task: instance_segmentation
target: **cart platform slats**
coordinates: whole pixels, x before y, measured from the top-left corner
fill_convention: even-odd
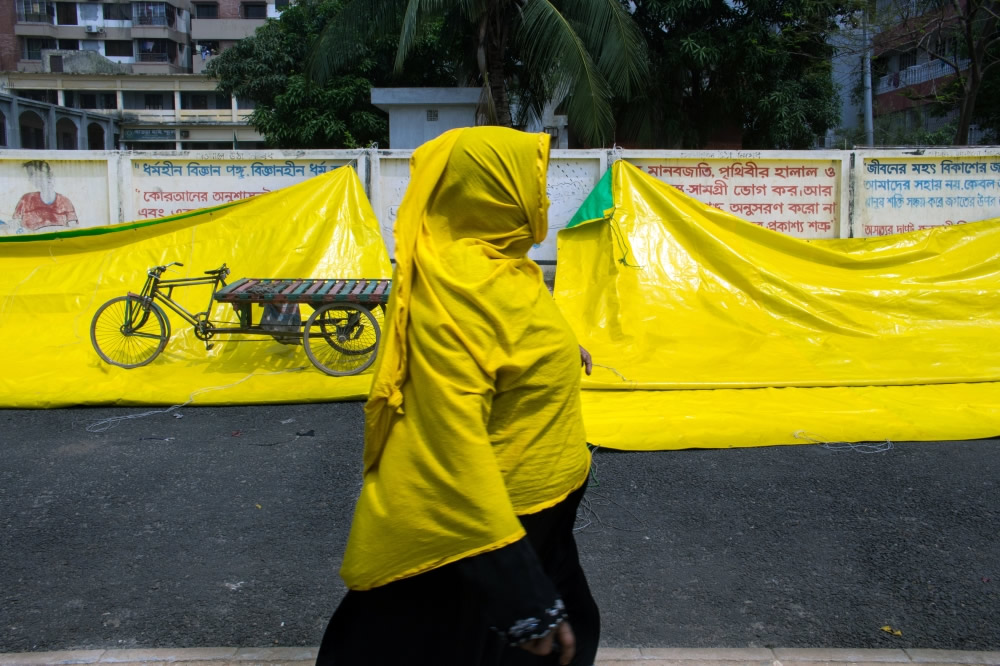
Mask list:
[[[217,302],[234,303],[293,303],[322,304],[334,302],[351,302],[369,305],[386,304],[391,290],[391,279],[270,279],[242,278],[214,293]]]

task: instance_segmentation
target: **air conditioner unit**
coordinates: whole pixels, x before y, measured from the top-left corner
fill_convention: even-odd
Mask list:
[[[89,24],[85,26],[85,32],[88,34],[98,34],[103,32],[103,27],[93,24]]]

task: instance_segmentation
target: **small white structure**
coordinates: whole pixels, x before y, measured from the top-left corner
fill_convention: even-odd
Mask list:
[[[424,88],[371,88],[371,104],[389,113],[390,149],[413,149],[453,128],[476,126],[476,110],[482,88],[474,87],[453,88],[449,87],[428,87]]]

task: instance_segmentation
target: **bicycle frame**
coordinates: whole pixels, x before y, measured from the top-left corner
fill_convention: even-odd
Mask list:
[[[159,301],[191,325],[199,339],[206,340],[216,333],[232,333],[247,332],[243,328],[216,327],[208,318],[215,302],[214,295],[220,286],[226,286],[225,278],[229,275],[229,269],[224,264],[218,269],[203,277],[162,279],[163,272],[172,265],[180,263],[174,262],[165,266],[157,266],[147,270],[147,278],[140,293],[129,292],[129,295],[139,300],[143,313],[140,320],[130,328],[140,329],[144,326],[149,316],[149,311],[154,301]],[[173,289],[202,285],[212,285],[206,310],[202,312],[192,313],[173,299]],[[126,321],[134,322],[130,301],[126,310]]]

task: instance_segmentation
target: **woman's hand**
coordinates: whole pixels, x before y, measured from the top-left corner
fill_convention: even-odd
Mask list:
[[[570,624],[564,620],[546,635],[540,638],[524,642],[519,647],[537,656],[546,656],[552,653],[554,642],[558,642],[560,655],[559,663],[564,666],[569,665],[575,655],[575,637]]]
[[[580,351],[581,361],[581,365],[584,366],[585,372],[587,376],[591,375],[592,371],[593,363],[592,358],[589,352],[584,348],[580,345],[579,347]]]

